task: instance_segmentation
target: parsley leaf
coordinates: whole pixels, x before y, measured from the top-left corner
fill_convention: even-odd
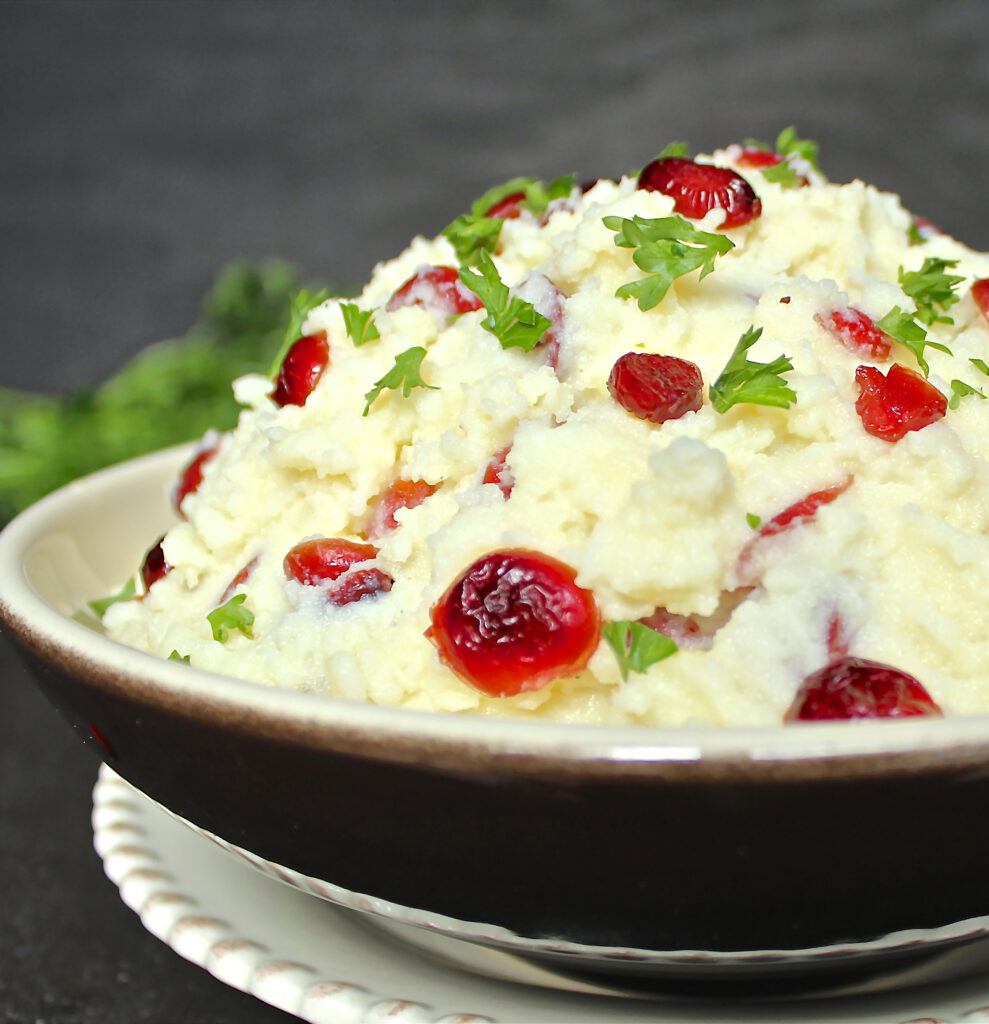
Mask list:
[[[182,655],[174,648],[169,655],[169,660],[177,661],[189,665],[191,660],[190,655]]]
[[[414,387],[438,389],[422,380],[421,373],[421,363],[426,354],[426,348],[417,346],[408,349],[396,356],[394,365],[365,395],[366,403],[362,415],[367,416],[371,405],[384,389],[396,390],[401,388],[403,397],[408,397]]]
[[[789,160],[784,159],[779,163],[759,169],[762,175],[767,181],[776,183],[785,188],[795,188],[802,187],[806,182],[805,178],[794,170]]]
[[[331,293],[324,289],[313,291],[303,289],[295,295],[292,300],[289,312],[289,320],[282,343],[270,367],[267,375],[272,378],[277,374],[288,351],[291,347],[302,335],[302,327],[310,311],[327,300]]]
[[[499,202],[516,193],[524,193],[525,198],[520,201],[520,206],[537,214],[542,214],[553,200],[569,196],[575,185],[575,175],[565,175],[555,179],[547,185],[533,177],[518,177],[490,189],[472,203],[471,212],[458,217],[441,232],[451,242],[461,263],[471,265],[477,263],[481,253],[493,251],[497,244],[503,224],[503,218],[487,216],[488,211]]]
[[[480,324],[499,340],[503,348],[519,347],[528,352],[537,345],[551,324],[550,320],[536,311],[533,305],[517,296],[511,296],[509,288],[501,279],[490,255],[482,251],[477,273],[463,266],[459,271],[460,280],[482,300],[488,314]]]
[[[136,596],[136,586],[135,577],[128,580],[117,594],[88,602],[89,607],[97,617],[101,619],[109,607],[114,604],[128,600]]]
[[[820,171],[818,160],[819,148],[818,144],[812,140],[800,139],[797,135],[794,126],[790,126],[781,131],[775,143],[775,150],[780,156],[787,157],[794,155],[808,162],[815,171]]]
[[[977,358],[970,358],[970,362],[985,375],[989,376],[989,365],[984,360]]]
[[[785,408],[797,401],[797,395],[787,385],[781,374],[794,368],[786,356],[779,356],[770,363],[760,363],[748,360],[745,354],[761,336],[763,328],[755,329],[751,326],[740,338],[724,369],[709,389],[709,397],[714,408],[720,413],[724,413],[735,404],[746,403]]]
[[[633,262],[651,276],[624,284],[615,293],[622,298],[637,298],[639,309],[644,311],[654,307],[662,300],[675,279],[700,268],[699,280],[713,271],[715,256],[727,253],[735,244],[721,233],[705,232],[695,227],[679,214],[669,217],[652,219],[636,216],[632,219],[613,216],[605,217],[603,221],[606,227],[615,232],[615,245],[634,249]]]
[[[963,281],[965,277],[946,273],[948,269],[956,266],[958,261],[927,257],[919,271],[904,272],[902,265],[899,269],[898,279],[905,294],[914,300],[916,307],[916,319],[928,325],[938,322],[953,323],[953,319],[943,314],[953,304],[959,302],[959,297],[953,290]],[[934,306],[940,306],[942,314],[938,314]]]
[[[917,220],[913,219],[907,232],[908,242],[911,246],[923,244],[928,240],[922,233]]]
[[[229,638],[231,630],[238,630],[249,639],[253,639],[253,630],[254,614],[248,609],[243,606],[247,595],[242,593],[234,596],[224,604],[216,608],[207,615],[207,619],[211,627],[213,639],[221,643],[226,643]]]
[[[340,309],[344,319],[346,331],[351,338],[355,346],[358,347],[369,341],[380,338],[379,332],[373,321],[373,310],[361,311],[355,303],[341,303]]]
[[[980,389],[972,386],[958,379],[953,379],[950,383],[952,391],[952,395],[948,403],[950,409],[957,409],[960,404],[962,398],[969,395],[976,395],[983,399],[987,398],[986,394]]]
[[[924,349],[929,346],[951,355],[951,351],[946,345],[928,340],[926,330],[917,323],[913,316],[902,311],[899,306],[894,306],[883,318],[876,322],[876,326],[898,342],[911,350],[914,354],[925,377],[929,376],[930,368],[924,356]]]
[[[746,520],[748,524],[753,530],[757,530],[761,525],[761,517],[753,513],[746,513]]]
[[[603,637],[615,653],[623,680],[627,680],[629,671],[640,673],[652,665],[674,654],[678,649],[676,643],[669,637],[639,622],[621,620],[607,623],[602,630]]]
[[[687,143],[680,141],[675,141],[668,143],[655,159],[662,159],[671,157],[690,158],[690,151]]]

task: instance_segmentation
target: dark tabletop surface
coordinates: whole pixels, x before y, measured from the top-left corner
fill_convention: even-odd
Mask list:
[[[298,2],[8,2],[0,13],[0,385],[55,391],[99,381],[145,344],[184,332],[216,270],[237,257],[283,257],[318,280],[359,284],[377,260],[395,254],[415,232],[435,234],[488,186],[521,173],[611,175],[640,165],[674,138],[702,151],[747,136],[771,139],[788,124],[821,143],[822,166],[835,181],[860,177],[903,195],[907,206],[977,248],[989,249],[989,207],[984,188],[989,160],[989,9],[983,0],[924,2],[627,2]],[[0,636],[0,883],[4,910],[0,938],[0,1019],[33,1024],[142,1021],[249,1024],[289,1018],[220,983],[152,937],[123,905],[91,848],[90,793],[98,765],[32,687],[9,642]]]

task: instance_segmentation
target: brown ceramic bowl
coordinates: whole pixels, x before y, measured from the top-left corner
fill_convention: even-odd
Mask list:
[[[87,600],[116,591],[153,540],[172,522],[166,492],[188,450],[172,449],[107,470],[66,487],[21,515],[0,534],[0,621],[17,641],[43,690],[85,743],[138,789],[266,869],[343,904],[435,933],[513,952],[572,975],[622,977],[627,988],[771,978],[781,984],[844,979],[975,939],[989,927],[989,815],[989,717],[826,724],[757,729],[590,727],[442,715],[386,708],[259,686],[142,654],[106,639],[86,609]]]

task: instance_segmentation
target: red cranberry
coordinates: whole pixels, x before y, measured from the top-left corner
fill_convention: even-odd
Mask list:
[[[232,578],[220,600],[219,604],[225,604],[250,577],[254,570],[258,562],[258,558],[256,557],[238,571],[236,575]]]
[[[316,538],[302,542],[291,549],[285,557],[283,566],[286,577],[308,586],[318,586],[323,589],[329,602],[339,607],[391,589],[393,579],[377,568],[354,568],[374,559],[378,552],[373,545],[340,539]]]
[[[441,661],[466,682],[489,696],[509,696],[543,687],[555,679],[582,671],[599,643],[601,628],[600,614],[592,593],[576,585],[574,569],[538,551],[515,549],[492,552],[480,558],[459,575],[430,611],[432,624],[425,634],[437,646]]]
[[[842,343],[846,348],[860,356],[883,360],[890,356],[891,338],[884,332],[878,328],[870,317],[859,310],[850,307],[823,315],[819,314],[815,316],[816,321]]]
[[[671,638],[681,648],[709,650],[713,645],[714,637],[718,630],[728,622],[735,609],[747,598],[754,588],[747,586],[721,592],[717,609],[709,615],[674,613],[663,607],[657,607],[652,614],[637,621]]]
[[[422,267],[400,287],[387,302],[386,309],[392,311],[411,305],[423,306],[447,318],[482,308],[483,304],[479,297],[460,281],[457,268],[446,266]]]
[[[987,320],[989,320],[989,278],[977,280],[973,283],[971,289],[972,296],[977,306]]]
[[[484,216],[489,218],[512,219],[520,217],[523,209],[521,204],[526,198],[526,192],[522,190],[508,195],[495,203],[485,212]]]
[[[679,418],[688,412],[700,410],[702,403],[703,382],[699,368],[691,362],[672,356],[651,353],[629,352],[619,358],[614,365],[608,378],[608,389],[614,399],[625,409],[636,417],[656,423]]]
[[[496,484],[506,499],[510,497],[515,481],[506,461],[513,447],[509,445],[495,452],[487,465],[482,480],[483,484]]]
[[[367,532],[369,537],[378,538],[395,529],[398,525],[394,515],[397,510],[405,508],[414,508],[420,505],[437,490],[439,485],[430,484],[422,480],[399,479],[392,482],[373,504]]]
[[[147,553],[141,567],[141,575],[146,593],[152,585],[165,576],[170,571],[171,567],[166,560],[163,549],[163,535]]]
[[[289,349],[281,365],[272,397],[274,402],[281,407],[288,405],[302,406],[316,386],[329,361],[329,348],[325,331],[317,334],[304,336],[296,341]]]
[[[784,718],[786,722],[871,718],[893,718],[928,715],[941,717],[942,711],[921,683],[908,674],[888,665],[856,657],[844,657],[811,674],[804,680]]]
[[[908,432],[918,430],[942,418],[947,411],[947,400],[942,393],[918,373],[895,362],[885,376],[874,366],[859,366],[856,370],[856,378],[860,391],[855,407],[867,432],[884,440],[891,441],[899,440]]]
[[[177,512],[182,516],[182,504],[186,497],[197,491],[202,482],[204,465],[215,456],[218,450],[216,444],[214,444],[201,450],[186,466],[180,475],[173,492],[173,505]]]
[[[691,219],[703,218],[712,208],[725,210],[725,218],[719,229],[726,230],[746,224],[761,215],[761,201],[746,179],[733,170],[678,157],[666,157],[654,160],[643,169],[638,180],[638,188],[662,193],[673,197],[675,211]]]
[[[812,493],[792,504],[771,519],[759,529],[758,537],[771,536],[780,533],[796,522],[811,520],[821,507],[832,502],[851,485],[852,479],[848,478],[839,484]]]
[[[783,157],[771,150],[762,149],[757,147],[744,147],[736,162],[743,166],[759,169],[774,166],[782,162]]]

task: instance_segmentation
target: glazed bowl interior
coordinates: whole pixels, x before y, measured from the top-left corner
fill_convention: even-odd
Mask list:
[[[278,718],[349,725],[372,733],[456,737],[458,741],[569,758],[688,762],[709,759],[740,758],[746,761],[805,762],[815,759],[944,750],[989,742],[989,715],[943,720],[918,719],[889,722],[826,723],[785,727],[711,727],[651,728],[632,726],[589,726],[448,715],[371,706],[324,696],[275,689],[178,665],[129,649],[106,638],[87,602],[117,592],[158,537],[176,521],[169,500],[170,487],[191,449],[179,446],[107,469],[60,489],[15,519],[0,535],[0,620],[24,646],[79,669],[88,665],[127,679],[135,688],[195,700],[204,696]]]

